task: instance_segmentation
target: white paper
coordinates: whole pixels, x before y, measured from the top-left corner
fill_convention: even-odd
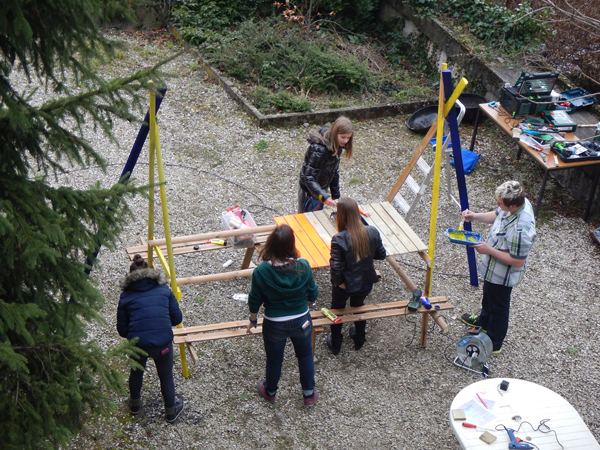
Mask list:
[[[496,415],[491,412],[491,409],[487,409],[483,406],[479,400],[472,399],[458,408],[459,409],[464,409],[466,417],[466,422],[474,424],[482,427],[496,419]],[[490,403],[496,403],[491,401],[490,401]]]

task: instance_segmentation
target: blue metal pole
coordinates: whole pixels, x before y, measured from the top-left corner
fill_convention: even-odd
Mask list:
[[[144,121],[141,126],[136,139],[131,149],[130,154],[119,179],[123,183],[127,181],[131,175],[143,148],[144,144],[149,132],[150,111],[148,111],[145,116]],[[157,113],[167,90],[166,88],[158,89],[158,94],[156,100],[155,112]],[[85,268],[85,274],[90,275],[92,263],[89,258],[85,261],[89,267]],[[100,249],[100,243],[97,249],[94,253],[94,260],[97,256]],[[126,174],[127,178],[123,178]]]
[[[459,134],[458,125],[455,108],[451,108],[447,116],[454,159],[461,210],[462,211],[469,208],[468,197],[462,155],[462,148]],[[471,285],[478,286],[478,280],[475,253],[474,249],[470,246],[466,246],[467,255],[469,267]],[[445,70],[441,73],[444,85],[444,92],[447,100],[451,96],[453,89],[451,74],[451,70]],[[471,223],[465,221],[464,226],[465,231],[472,231]]]

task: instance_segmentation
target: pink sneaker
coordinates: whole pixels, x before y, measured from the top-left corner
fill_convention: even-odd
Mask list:
[[[258,391],[263,398],[269,402],[272,403],[276,401],[276,395],[269,395],[266,390],[264,385],[264,381],[260,381],[259,383],[258,381],[257,387]]]
[[[305,398],[303,399],[304,405],[305,406],[312,406],[315,404],[319,397],[319,395],[316,389],[315,388],[313,397]]]

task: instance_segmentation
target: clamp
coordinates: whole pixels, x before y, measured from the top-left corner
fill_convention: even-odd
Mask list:
[[[540,154],[541,157],[544,163],[548,162],[547,161],[547,157],[548,159],[549,155],[547,152],[543,152],[543,150]]]

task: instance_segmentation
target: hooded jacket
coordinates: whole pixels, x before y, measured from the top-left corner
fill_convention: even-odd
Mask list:
[[[252,279],[248,302],[250,313],[257,313],[262,305],[264,305],[264,314],[269,317],[280,317],[301,314],[307,311],[307,302],[312,303],[317,299],[318,289],[314,281],[312,270],[309,264],[305,259],[299,258],[296,262],[286,268],[274,268],[266,261],[261,263],[252,273]]]
[[[371,284],[379,281],[373,262],[374,259],[381,260],[385,259],[386,253],[379,233],[376,227],[366,226],[370,245],[370,254],[356,262],[352,249],[352,243],[351,238],[347,230],[342,231],[333,236],[331,244],[331,256],[330,260],[331,280],[334,285],[338,286],[345,282],[345,292],[352,293],[359,292],[365,284]]]
[[[305,159],[300,174],[300,185],[303,191],[323,201],[331,196],[334,200],[340,198],[339,179],[339,170],[340,158],[343,152],[342,148],[338,148],[338,154],[334,157],[332,146],[328,136],[324,135],[330,127],[324,127],[318,131],[314,130],[309,133],[308,141],[310,144],[305,155]],[[331,195],[327,192],[331,190]]]
[[[172,291],[167,285],[168,280],[164,273],[153,268],[135,270],[125,277],[121,284],[122,291],[117,312],[117,328],[119,335],[128,339],[139,338],[136,346],[144,348],[168,345],[173,339],[172,327],[182,322],[182,312]]]

